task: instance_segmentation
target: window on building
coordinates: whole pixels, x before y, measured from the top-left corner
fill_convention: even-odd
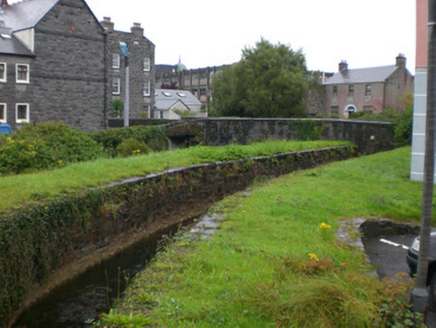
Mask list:
[[[120,93],[120,78],[113,78],[112,83],[112,94],[115,95],[119,95]]]
[[[3,123],[7,123],[7,105],[3,103],[0,103],[0,122]]]
[[[146,97],[150,96],[150,82],[148,81],[144,81],[143,84],[143,93],[144,97]]]
[[[19,83],[28,83],[30,82],[29,69],[29,65],[25,64],[16,64],[16,82]]]
[[[121,68],[120,67],[120,55],[116,53],[112,54],[112,68],[117,69]]]
[[[373,113],[373,106],[364,106],[363,109],[363,111],[369,113]]]
[[[339,114],[339,107],[337,106],[331,106],[331,114]]]
[[[206,96],[206,89],[201,88],[200,91],[200,96]]]
[[[371,96],[372,92],[372,86],[370,85],[366,85],[365,90],[365,96]]]
[[[149,71],[151,70],[151,62],[150,58],[146,57],[145,59],[144,57],[143,66],[143,70],[148,72]]]
[[[25,103],[17,103],[16,106],[16,122],[19,123],[23,123],[28,122],[30,121],[29,114],[29,104]]]
[[[7,82],[7,64],[5,63],[0,63],[0,82]]]
[[[349,88],[348,93],[348,97],[354,97],[354,85],[350,85]]]
[[[160,116],[159,118],[162,119],[164,119],[164,113],[165,112],[161,111],[159,112]]]
[[[338,93],[338,88],[337,86],[333,86],[332,95],[332,97],[337,97]]]

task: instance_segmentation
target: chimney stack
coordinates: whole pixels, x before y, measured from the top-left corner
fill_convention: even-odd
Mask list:
[[[400,53],[396,58],[396,66],[401,67],[399,68],[405,69],[406,65],[406,58],[404,54]]]
[[[134,35],[139,37],[143,37],[144,35],[144,29],[142,28],[140,23],[133,23],[133,27],[131,27],[131,33]]]
[[[112,22],[110,17],[103,17],[103,22],[102,20],[101,24],[107,31],[112,32],[114,31],[114,23]]]
[[[342,70],[347,70],[348,68],[348,64],[346,60],[341,60],[341,62],[339,64],[339,72],[344,71]]]

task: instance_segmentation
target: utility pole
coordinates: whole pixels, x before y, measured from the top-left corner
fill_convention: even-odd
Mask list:
[[[434,157],[435,137],[435,131],[436,89],[436,8],[435,4],[436,0],[428,0],[428,7],[429,12],[428,21],[428,48],[427,93],[426,124],[425,154],[424,161],[424,174],[420,239],[420,244],[418,262],[417,275],[414,289],[412,290],[411,301],[415,312],[425,313],[428,302],[427,282],[428,268],[428,263],[430,244],[430,237],[432,221],[433,192],[434,186],[434,167],[435,161]]]
[[[129,78],[130,80],[130,75],[129,58],[130,52],[125,42],[120,42],[119,44],[123,55],[125,60],[126,75],[125,79],[125,90],[124,111],[124,127],[129,126],[129,118],[130,102],[129,98],[130,90],[130,83]]]

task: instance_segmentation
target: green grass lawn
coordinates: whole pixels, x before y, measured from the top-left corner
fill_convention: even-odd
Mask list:
[[[34,173],[0,177],[0,213],[4,213],[18,208],[24,204],[42,200],[64,194],[78,191],[87,188],[100,186],[134,176],[144,176],[150,173],[161,172],[168,168],[183,167],[206,162],[233,160],[259,156],[263,156],[307,149],[315,149],[350,144],[346,142],[324,141],[298,142],[279,141],[256,143],[246,146],[234,145],[222,147],[204,147],[200,146],[189,148],[155,153],[127,158],[109,159],[101,159],[91,162],[72,164],[60,169]]]
[[[252,186],[252,194],[240,193],[230,197],[215,205],[211,211],[225,214],[221,227],[212,239],[201,240],[187,233],[179,234],[172,243],[159,253],[149,266],[134,279],[121,304],[104,318],[101,324],[113,327],[139,327],[148,323],[161,327],[366,327],[379,327],[382,314],[380,308],[393,306],[393,299],[404,292],[400,285],[385,285],[365,273],[370,269],[362,252],[335,239],[334,233],[338,226],[338,220],[357,217],[373,218],[386,217],[401,221],[419,221],[423,184],[409,180],[410,147],[383,153],[331,164],[307,171],[301,171]]]

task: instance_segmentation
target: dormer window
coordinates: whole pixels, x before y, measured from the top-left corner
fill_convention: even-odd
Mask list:
[[[16,64],[16,82],[19,83],[28,83],[30,82],[29,69],[29,65],[25,64]]]

